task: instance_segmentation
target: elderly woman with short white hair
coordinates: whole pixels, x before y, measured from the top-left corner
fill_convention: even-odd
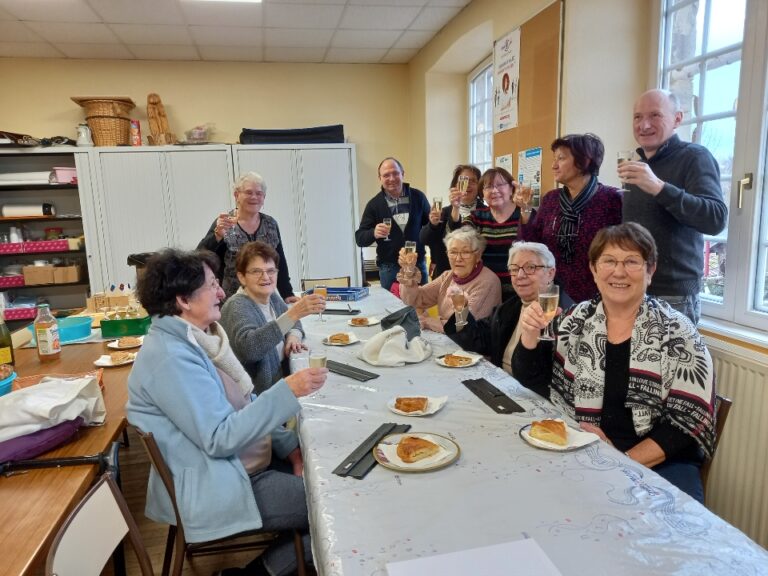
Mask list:
[[[198,245],[198,249],[206,249],[216,254],[221,264],[220,282],[227,299],[241,287],[237,276],[236,263],[237,255],[241,247],[250,242],[258,240],[274,248],[279,256],[278,292],[287,303],[297,302],[298,297],[294,296],[277,221],[271,216],[261,213],[266,197],[267,185],[262,176],[255,172],[244,172],[236,181],[234,187],[234,195],[236,206],[235,210],[220,213]]]
[[[438,305],[438,318],[424,314],[420,317],[422,328],[442,333],[444,324],[456,311],[451,296],[455,294],[463,294],[465,298],[465,306],[475,318],[486,318],[501,301],[501,286],[498,276],[483,265],[482,256],[486,243],[486,239],[469,226],[449,233],[444,239],[451,268],[426,285],[420,286],[421,272],[415,265],[415,254],[406,254],[402,248],[399,259],[400,271],[397,276],[400,287],[400,296],[405,303],[420,309],[426,309]]]

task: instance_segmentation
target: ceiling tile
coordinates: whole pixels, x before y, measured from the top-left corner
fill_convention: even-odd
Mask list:
[[[189,46],[146,45],[129,45],[128,49],[134,54],[137,59],[152,60],[200,60],[200,57],[195,47]]]
[[[232,4],[217,2],[189,2],[181,1],[180,5],[188,24],[195,25],[226,26],[261,26],[263,21],[263,8],[262,4],[242,3]]]
[[[190,26],[189,29],[195,42],[199,45],[226,46],[261,46],[262,42],[262,29],[258,28],[242,27],[216,26]]]
[[[437,31],[443,28],[460,10],[460,8],[452,7],[426,7],[419,15],[413,23],[411,27],[412,30],[424,30]]]
[[[429,0],[388,0],[384,2],[381,0],[349,0],[348,5],[369,5],[380,6],[385,5],[393,9],[400,7],[411,6],[416,6],[420,7],[427,4]]]
[[[429,40],[433,37],[433,33],[428,31],[418,31],[406,30],[395,44],[393,48],[402,49],[420,49],[429,42]]]
[[[176,24],[180,25],[185,23],[183,15],[177,4],[176,0],[88,0],[90,5],[105,22],[114,23],[166,24]]]
[[[10,21],[0,21],[0,38],[4,42],[42,42],[44,39],[26,26],[22,22]]]
[[[428,6],[442,6],[457,7],[462,8],[468,5],[472,0],[428,0]]]
[[[104,44],[115,43],[119,43],[118,39],[106,25],[94,23],[65,23],[43,22],[29,22],[27,25],[47,40],[54,44],[65,43],[100,43]]]
[[[0,0],[0,8],[6,10],[20,20],[28,21],[67,22],[100,22],[99,16],[82,0]]]
[[[402,30],[407,28],[419,13],[421,9],[417,7],[405,7],[397,9],[380,6],[348,6],[344,13],[342,21],[339,27],[343,29],[395,30]]]
[[[269,62],[291,62],[318,63],[323,61],[324,57],[324,51],[316,49],[310,48],[274,47],[265,47],[264,61]]]
[[[325,62],[334,63],[377,63],[387,54],[387,49],[372,49],[350,48],[331,48],[326,55]]]
[[[418,49],[391,49],[381,61],[383,63],[394,63],[403,64],[408,62],[418,53]]]
[[[138,24],[112,24],[110,27],[120,40],[127,44],[145,44],[168,45],[192,45],[192,39],[185,26],[158,25]]]
[[[203,60],[210,61],[250,61],[259,62],[263,60],[261,47],[253,46],[206,46],[199,46],[198,50]]]
[[[312,48],[324,48],[328,47],[334,34],[334,30],[328,29],[319,30],[305,29],[266,28],[264,38],[266,46],[283,47]]]
[[[376,30],[338,30],[334,36],[331,44],[333,47],[346,48],[391,48],[401,33],[398,31]]]
[[[339,5],[281,4],[267,4],[265,8],[264,25],[268,27],[287,28],[336,28],[340,20],[344,7]]]
[[[348,0],[262,0],[262,5],[267,6],[274,5],[297,4],[307,4],[310,2],[314,5],[320,5],[320,4],[329,6],[338,5],[346,5]]]
[[[134,57],[125,46],[118,44],[76,44],[62,43],[55,46],[64,53],[68,58],[85,59],[134,59]]]
[[[19,58],[62,58],[63,54],[49,44],[45,43],[24,43],[0,42],[0,57]]]

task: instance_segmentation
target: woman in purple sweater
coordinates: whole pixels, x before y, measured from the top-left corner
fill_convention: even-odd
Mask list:
[[[563,187],[551,191],[542,198],[540,208],[527,224],[522,226],[520,235],[523,240],[544,243],[556,257],[557,282],[573,301],[578,302],[591,299],[598,294],[589,266],[588,249],[597,231],[607,226],[620,224],[622,220],[622,194],[618,189],[599,183],[597,177],[604,155],[604,147],[599,137],[592,133],[568,135],[557,139],[550,145],[555,157],[551,168],[556,179]]]

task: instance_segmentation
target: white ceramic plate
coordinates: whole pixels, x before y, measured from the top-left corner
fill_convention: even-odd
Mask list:
[[[113,363],[112,359],[110,355],[103,355],[98,358],[93,364],[99,367],[115,367],[133,363],[135,359],[135,353],[128,353],[131,354],[130,358],[122,362],[117,363]]]
[[[373,450],[373,455],[376,461],[384,467],[403,472],[425,472],[439,469],[448,466],[457,460],[460,455],[460,449],[457,443],[447,437],[432,433],[424,432],[407,432],[386,436]],[[413,463],[405,463],[396,455],[397,445],[404,436],[418,437],[438,444],[442,449],[435,455]]]
[[[459,356],[469,358],[471,362],[463,366],[450,366],[445,363],[443,359],[445,355],[442,355],[435,358],[435,362],[441,366],[449,368],[464,368],[468,367],[473,366],[479,362],[484,356],[461,350],[450,353],[455,356]]]
[[[323,344],[331,346],[345,346],[354,344],[360,341],[354,333],[350,332],[345,332],[349,337],[349,342],[345,344],[346,343],[330,343],[328,335],[322,342]],[[337,332],[336,335],[341,332]]]
[[[119,346],[119,340],[110,341],[107,345],[108,348],[119,350],[124,350],[129,349],[136,348],[140,347],[143,343],[144,336],[140,336],[136,338],[138,338],[139,342],[138,344],[131,346]]]
[[[597,435],[592,433],[574,429],[566,425],[567,437],[567,444],[563,446],[541,440],[530,436],[529,431],[531,424],[528,424],[520,429],[519,435],[527,443],[537,448],[554,451],[570,451],[580,449],[600,439]]]
[[[427,396],[427,408],[423,411],[405,412],[395,408],[396,398],[391,398],[387,403],[388,408],[393,412],[400,415],[416,417],[417,416],[424,416],[433,414],[440,410],[447,402],[448,396],[436,397],[431,397]],[[419,395],[406,396],[409,397],[414,397]]]
[[[364,318],[369,322],[365,325],[359,325],[353,324],[353,319],[349,319],[348,323],[350,326],[359,327],[364,327],[376,325],[380,323],[380,319],[376,317],[355,317],[358,318]]]

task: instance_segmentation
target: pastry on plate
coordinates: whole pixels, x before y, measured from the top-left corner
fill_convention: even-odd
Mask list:
[[[451,367],[460,367],[469,365],[472,361],[472,359],[468,357],[451,354],[446,354],[443,358],[444,364]]]
[[[332,344],[350,344],[350,336],[346,333],[336,333],[338,334],[333,334],[328,337],[328,342]]]
[[[129,348],[141,346],[142,342],[140,338],[132,336],[127,336],[117,339],[117,346],[120,348]]]
[[[533,438],[561,446],[567,446],[567,431],[565,423],[560,420],[547,419],[539,421],[534,421],[529,430],[529,435]]]
[[[423,438],[411,436],[404,436],[398,444],[396,452],[399,458],[406,463],[413,463],[437,454],[440,450],[440,446]]]
[[[350,323],[354,326],[368,326],[369,322],[367,317],[358,317],[350,319]]]
[[[125,363],[134,360],[135,354],[128,352],[115,352],[109,354],[113,365]]]
[[[427,409],[428,401],[428,397],[397,397],[395,400],[395,409],[407,413],[419,411],[424,411]]]

